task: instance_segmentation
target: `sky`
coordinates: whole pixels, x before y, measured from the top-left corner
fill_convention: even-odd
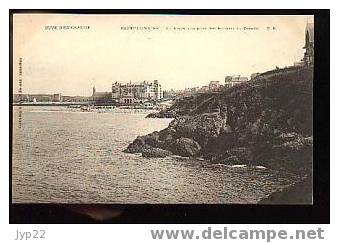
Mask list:
[[[313,23],[313,16],[278,16],[172,15],[87,15],[65,14],[15,14],[13,18],[13,93],[18,93],[19,73],[19,59],[22,58],[22,91],[29,94],[46,93],[61,93],[65,95],[75,95],[88,96],[92,94],[92,88],[94,84],[97,91],[110,91],[112,82],[117,81],[123,83],[159,80],[164,90],[175,89],[175,90],[206,85],[213,80],[218,80],[223,84],[226,75],[240,75],[249,77],[252,73],[268,71],[277,67],[289,66],[303,58],[305,37],[305,28],[307,23]],[[60,26],[71,26],[72,29],[60,29]],[[79,25],[82,29],[73,29]],[[147,26],[152,29],[142,29]],[[126,27],[134,27],[132,30]]]

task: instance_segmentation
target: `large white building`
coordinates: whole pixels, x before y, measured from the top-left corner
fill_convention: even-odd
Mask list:
[[[155,101],[163,99],[163,92],[161,86],[157,79],[152,82],[144,81],[140,83],[132,83],[132,82],[125,84],[119,83],[121,82],[116,82],[112,84],[112,99],[113,103],[122,103],[126,104],[137,103],[141,103],[147,101]]]

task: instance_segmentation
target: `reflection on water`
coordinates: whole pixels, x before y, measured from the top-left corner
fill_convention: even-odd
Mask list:
[[[139,155],[127,154],[122,152],[130,142],[139,135],[143,135],[166,127],[171,119],[145,119],[145,114],[123,113],[69,112],[67,108],[57,107],[14,107],[13,128],[12,194],[14,203],[33,203],[42,202],[65,203],[255,203],[261,198],[280,188],[288,185],[296,179],[295,175],[270,170],[262,168],[230,167],[222,165],[214,165],[202,160],[183,158],[177,156],[164,158],[144,158]]]

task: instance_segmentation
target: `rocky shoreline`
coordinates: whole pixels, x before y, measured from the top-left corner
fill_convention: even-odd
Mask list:
[[[145,157],[165,157],[173,154],[188,157],[201,157],[212,162],[228,164],[244,164],[252,166],[260,165],[268,168],[288,170],[306,177],[312,175],[312,153],[313,149],[312,108],[313,68],[296,68],[287,71],[269,72],[258,77],[247,84],[236,86],[218,93],[201,94],[176,101],[170,109],[156,114],[152,114],[147,117],[170,117],[174,118],[167,128],[147,135],[138,137],[126,148],[125,152],[132,153],[141,153]]]

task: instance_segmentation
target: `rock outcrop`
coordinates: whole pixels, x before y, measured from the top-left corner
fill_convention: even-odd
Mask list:
[[[170,154],[193,157],[200,156],[213,162],[229,164],[240,163],[251,165],[262,165],[269,168],[284,168],[304,175],[309,174],[312,167],[313,134],[312,129],[312,103],[313,69],[297,67],[263,74],[246,84],[233,87],[220,92],[200,94],[176,101],[174,105],[162,114],[170,114],[175,117],[166,129],[140,137],[131,143],[125,151],[131,153],[143,153],[151,148],[156,148],[169,151]],[[166,155],[162,153],[160,157]]]
[[[151,158],[152,157],[156,157],[163,158],[172,155],[172,153],[170,151],[166,150],[160,148],[150,147],[151,148],[143,149],[142,154],[143,157]]]
[[[276,192],[272,193],[270,196],[259,201],[259,204],[312,204],[313,200],[313,189],[312,191],[313,185],[311,177],[312,176],[309,176],[301,181],[296,183],[293,185]]]
[[[162,111],[151,113],[146,116],[146,118],[174,118],[176,116],[176,112],[173,110],[162,110]]]
[[[197,142],[192,139],[183,137],[181,137],[174,142],[172,146],[172,152],[173,150],[175,154],[186,157],[193,157],[199,155],[200,151],[201,151],[201,147]]]

